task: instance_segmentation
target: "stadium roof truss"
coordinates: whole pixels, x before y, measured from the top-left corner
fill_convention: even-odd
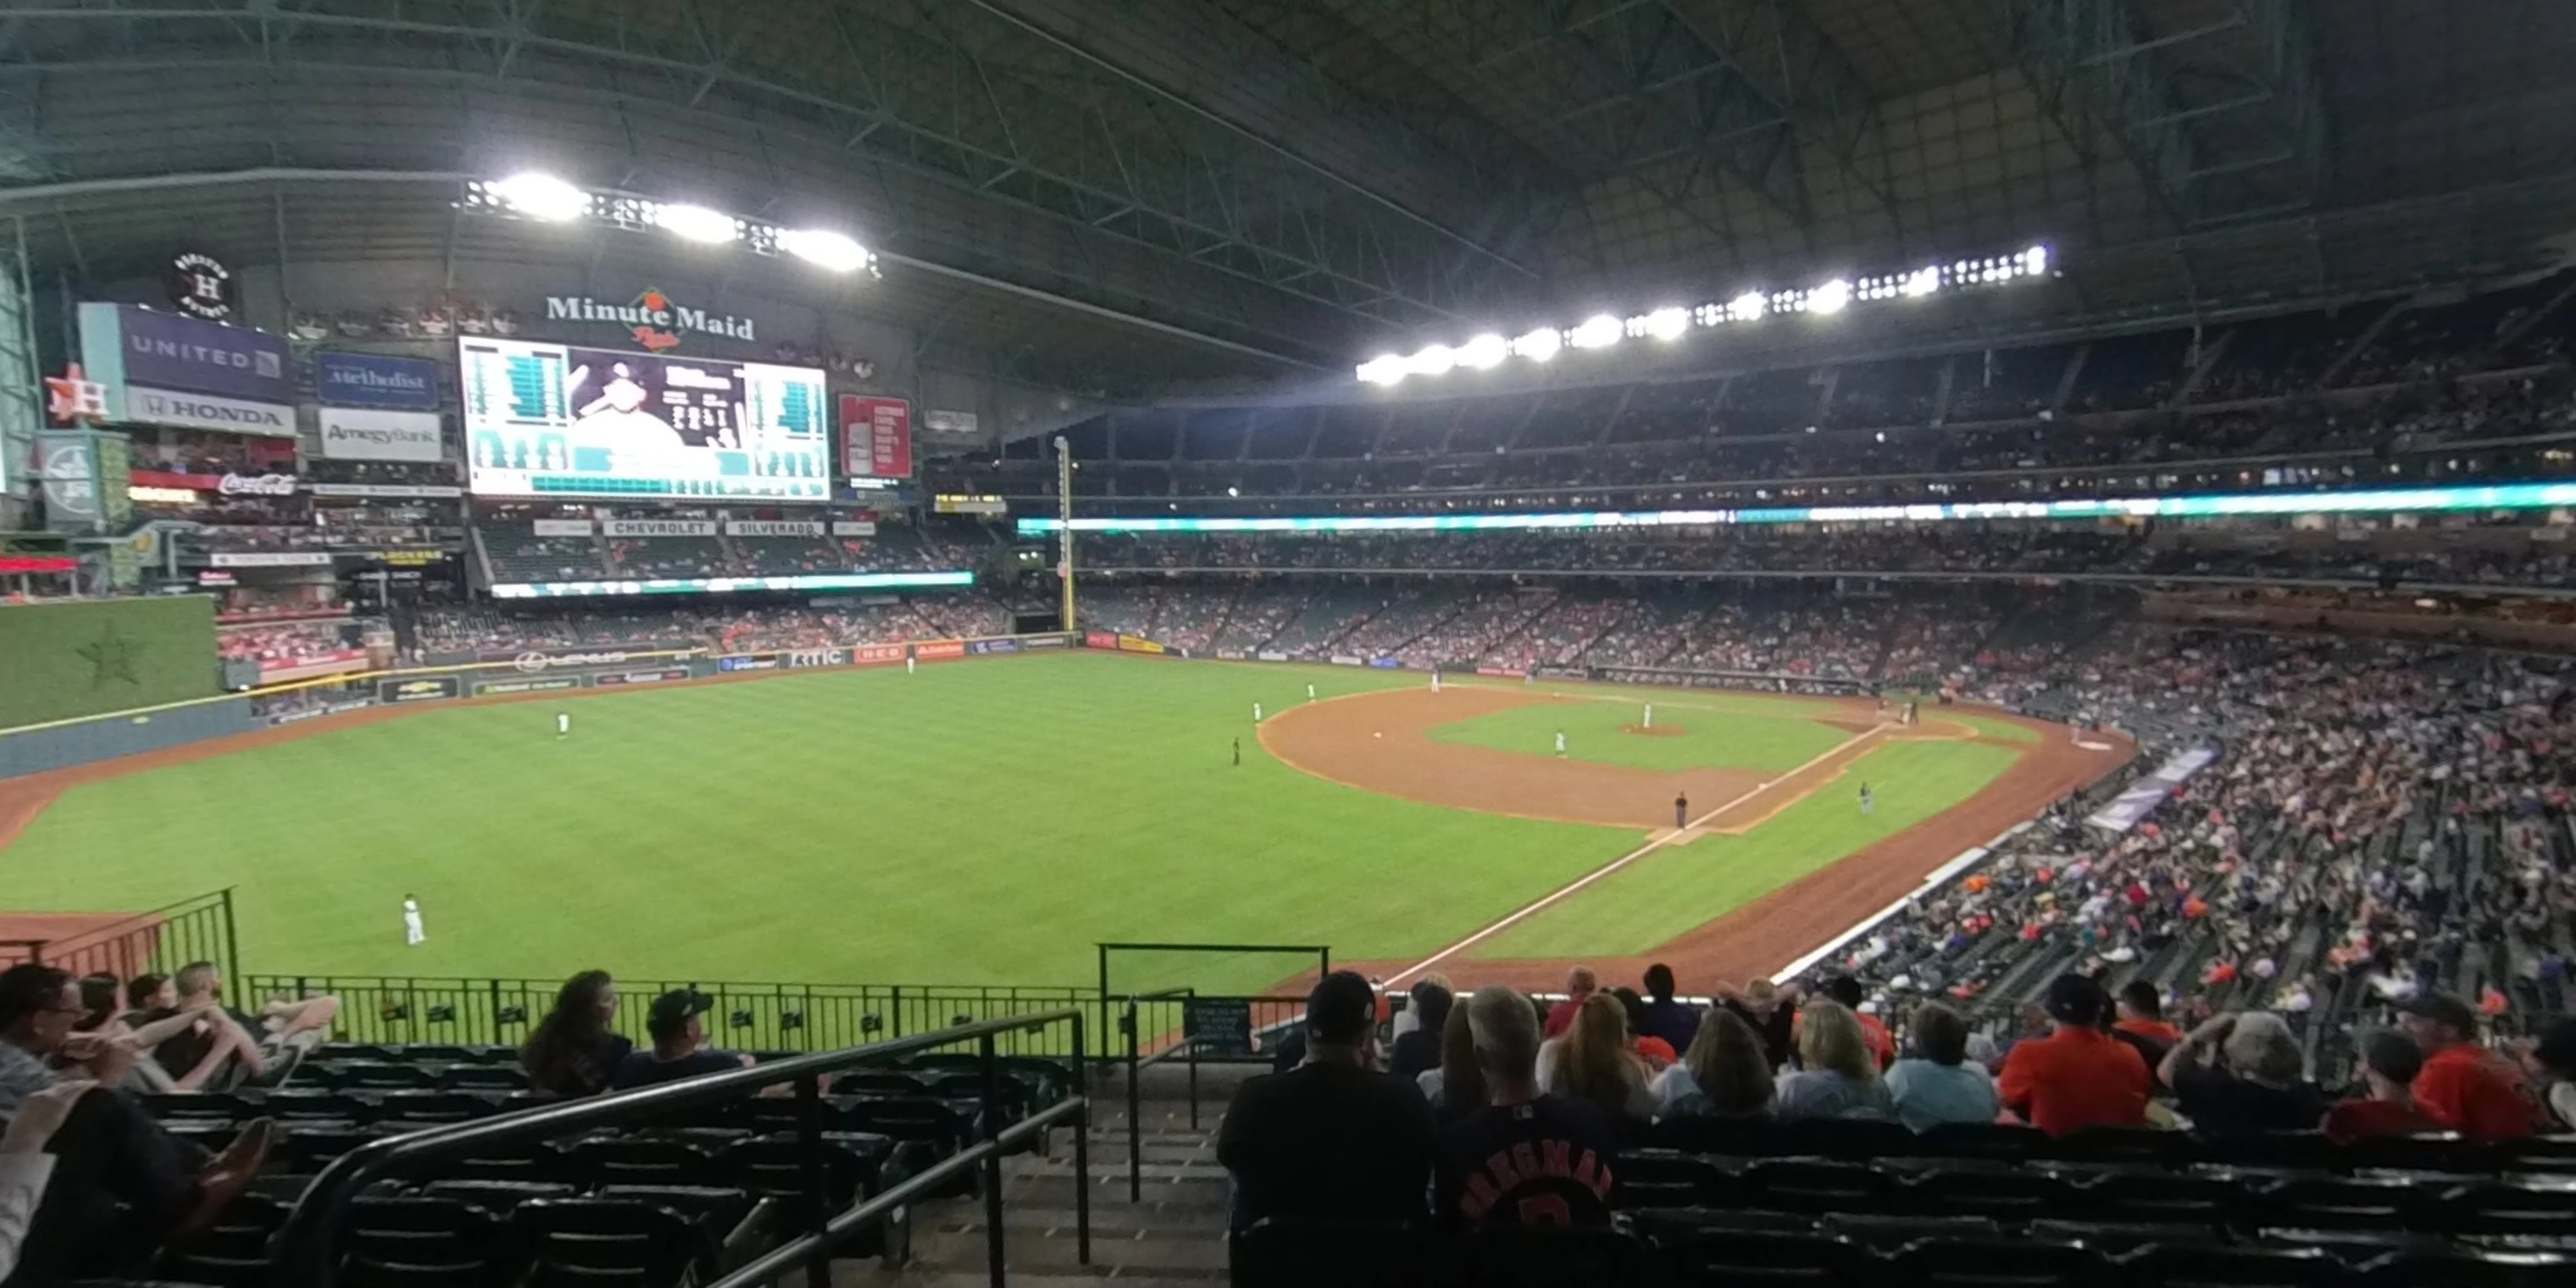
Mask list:
[[[1033,375],[1127,385],[1175,376],[1328,372],[1405,335],[1572,316],[1681,283],[1712,298],[1816,275],[2054,243],[2069,288],[2027,307],[2050,325],[2518,270],[2576,217],[2576,5],[2498,0],[2473,19],[2433,0],[1272,0],[207,0],[18,4],[0,16],[0,212],[24,215],[37,259],[104,273],[197,241],[319,263],[398,254],[560,260],[561,241],[453,213],[454,182],[534,165],[593,186],[692,200],[770,219],[834,217],[888,257],[885,282],[802,289],[914,328],[929,346],[999,356]],[[775,290],[756,265],[726,273]]]

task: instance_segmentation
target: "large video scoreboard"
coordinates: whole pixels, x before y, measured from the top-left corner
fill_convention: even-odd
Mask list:
[[[689,499],[829,500],[830,434],[825,375],[819,369],[593,349],[521,340],[470,337],[459,340],[462,417],[472,491],[494,496]]]

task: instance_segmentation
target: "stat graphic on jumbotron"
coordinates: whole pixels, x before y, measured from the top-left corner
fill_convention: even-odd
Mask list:
[[[475,336],[458,341],[463,417],[472,491],[486,495],[827,500],[830,495],[828,414],[824,373],[818,369],[612,351]]]

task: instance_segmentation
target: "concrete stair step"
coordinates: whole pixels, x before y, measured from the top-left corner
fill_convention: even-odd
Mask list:
[[[1091,1269],[1110,1267],[1122,1278],[1131,1273],[1224,1273],[1228,1252],[1222,1233],[1198,1229],[1184,1232],[1144,1231],[1107,1237],[1094,1230]],[[1020,1273],[1082,1273],[1078,1241],[1070,1228],[1053,1237],[1005,1228],[1004,1266],[1015,1280]],[[915,1264],[979,1268],[985,1265],[986,1236],[982,1227],[915,1237]]]

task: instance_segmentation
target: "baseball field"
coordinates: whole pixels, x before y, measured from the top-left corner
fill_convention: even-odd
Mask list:
[[[9,905],[20,911],[133,911],[233,886],[248,967],[273,972],[546,978],[590,966],[667,979],[974,984],[1087,984],[1099,940],[1316,943],[1388,977],[1430,968],[1479,978],[1546,979],[1575,957],[1619,969],[1652,957],[1731,977],[1770,971],[1909,889],[1928,871],[2116,763],[2048,725],[1931,710],[1909,727],[1863,702],[1468,679],[1435,694],[1417,673],[1073,653],[921,667],[803,672],[641,691],[372,711],[0,785]],[[1254,990],[1296,973],[1294,958],[1190,960],[1188,983]],[[428,942],[406,947],[399,909],[408,894],[423,907]]]

